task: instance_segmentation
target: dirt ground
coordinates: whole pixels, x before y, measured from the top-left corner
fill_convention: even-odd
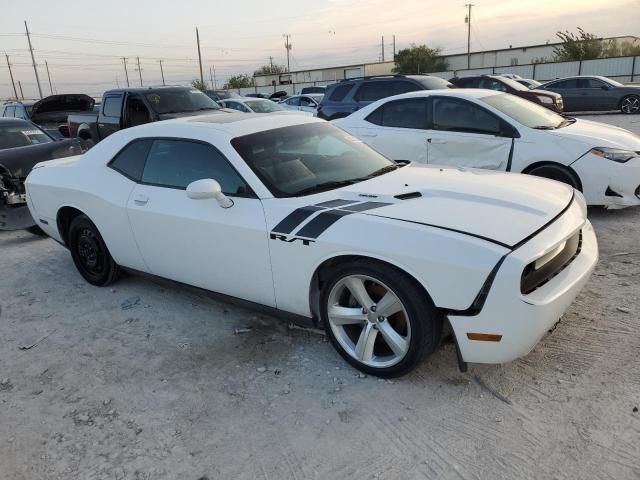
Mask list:
[[[640,479],[640,384],[638,319],[640,288],[640,208],[617,211],[591,210],[589,214],[598,234],[602,257],[593,278],[559,324],[526,358],[504,365],[471,365],[468,374],[458,373],[453,346],[442,347],[414,373],[391,382],[362,376],[342,361],[322,335],[289,328],[286,321],[216,300],[202,291],[129,275],[110,288],[95,288],[81,280],[67,251],[53,241],[21,232],[0,232],[0,479],[102,479],[119,480],[192,479],[478,479]],[[596,120],[622,124],[640,133],[640,117],[596,116]],[[251,329],[237,335],[234,329]]]

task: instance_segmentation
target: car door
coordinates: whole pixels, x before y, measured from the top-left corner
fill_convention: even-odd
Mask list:
[[[149,271],[155,275],[266,305],[275,306],[265,218],[261,202],[224,156],[209,143],[183,139],[154,139],[146,160],[141,180],[130,195],[127,208],[131,225],[140,251]],[[187,197],[185,190],[189,182],[210,177],[219,182],[223,190],[233,201],[231,208],[224,208],[214,199],[193,200]]]
[[[565,80],[561,80],[544,86],[542,88],[556,92],[562,95],[564,108],[564,112],[573,112],[582,110],[584,103],[584,101],[581,96],[576,79],[569,79]]]
[[[513,142],[513,138],[500,135],[504,128],[505,122],[490,111],[479,105],[463,99],[452,97],[431,97],[431,128],[428,132],[427,138],[428,148],[428,164],[434,164],[460,166],[498,170],[506,170],[508,165]]]
[[[617,109],[617,103],[615,100],[615,96],[610,93],[611,88],[608,84],[601,80],[596,78],[584,78],[578,80],[578,84],[580,91],[580,95],[584,102],[583,108],[586,110],[612,110]]]
[[[383,104],[368,116],[362,124],[363,126],[356,129],[356,135],[367,144],[390,159],[395,160],[408,160],[427,164],[428,145],[427,141],[428,133],[426,129],[429,122],[428,113],[428,101],[426,97],[408,99],[392,100]]]
[[[299,110],[313,113],[316,111],[317,103],[311,98],[307,96],[303,96],[299,97],[299,104],[300,102]]]

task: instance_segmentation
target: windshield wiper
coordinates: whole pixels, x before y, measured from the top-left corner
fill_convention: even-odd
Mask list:
[[[577,121],[575,118],[571,117],[567,117],[556,127],[558,128],[562,128],[572,124],[576,122]]]
[[[360,179],[350,179],[348,180],[332,181],[319,183],[315,185],[305,188],[295,193],[291,196],[298,196],[307,194],[316,193],[336,188],[347,186],[360,181]]]
[[[398,165],[392,164],[381,168],[362,178],[357,180],[363,180],[376,177],[397,169],[400,168]]]
[[[532,127],[533,129],[546,130],[552,130],[557,128],[559,127],[555,127],[546,125],[542,125],[540,126],[536,126]]]

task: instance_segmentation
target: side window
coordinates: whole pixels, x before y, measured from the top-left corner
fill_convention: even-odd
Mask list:
[[[330,101],[334,101],[338,102],[343,100],[352,88],[354,84],[347,84],[343,85],[340,85],[334,88],[329,98]]]
[[[116,96],[105,96],[102,106],[104,116],[113,117],[120,117],[121,113],[122,105],[122,98],[121,94]]]
[[[418,129],[426,129],[428,124],[427,121],[427,103],[426,99],[406,99],[404,100],[391,101],[385,104],[379,109],[381,112],[381,125],[387,127]]]
[[[571,79],[569,80],[565,80],[557,82],[554,83],[549,85],[548,88],[557,89],[564,89],[577,88],[577,83],[575,79]]]
[[[392,83],[394,84],[393,93],[395,95],[421,90],[424,89],[414,83],[406,81],[396,81]]]
[[[20,105],[16,105],[15,107],[15,111],[14,116],[21,119],[27,120],[26,110],[25,110],[24,106]]]
[[[126,121],[125,126],[130,127],[145,124],[151,121],[150,112],[140,97],[136,95],[132,95],[127,98],[126,105],[125,119]]]
[[[504,92],[508,91],[506,86],[501,82],[495,79],[491,78],[483,78],[480,83],[480,87],[482,88],[494,90]]]
[[[308,97],[300,97],[300,106],[309,107],[315,107],[315,103]]]
[[[150,139],[135,140],[119,152],[109,164],[110,167],[134,181],[138,182],[141,180],[146,158],[153,141]]]
[[[184,189],[193,181],[210,178],[219,182],[225,194],[245,196],[250,195],[250,189],[224,156],[210,145],[197,142],[181,140],[155,140],[149,153],[142,177],[143,183],[174,188]]]
[[[362,83],[359,88],[354,97],[356,101],[363,102],[373,102],[386,97],[393,95],[393,82],[385,81],[371,81]]]
[[[224,104],[225,108],[233,109],[234,110],[241,111],[241,107],[239,103],[231,101],[224,101]]]
[[[601,89],[604,85],[605,87],[605,83],[597,79],[587,78],[585,79],[579,79],[578,86],[578,88],[582,88]]]
[[[300,97],[293,97],[291,98],[286,100],[285,102],[287,105],[294,106],[299,106],[300,104]]]
[[[14,117],[15,110],[15,106],[7,106],[5,111],[4,113],[4,117]]]
[[[464,132],[497,135],[500,131],[500,119],[483,108],[470,102],[451,98],[435,98],[433,101],[433,127],[436,130]]]

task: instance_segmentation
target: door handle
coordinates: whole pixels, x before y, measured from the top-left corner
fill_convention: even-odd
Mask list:
[[[437,138],[428,138],[427,141],[428,143],[435,144],[445,144],[447,143],[446,140]]]
[[[134,202],[136,205],[143,206],[147,204],[150,198],[145,195],[143,195],[139,194],[134,197]]]

